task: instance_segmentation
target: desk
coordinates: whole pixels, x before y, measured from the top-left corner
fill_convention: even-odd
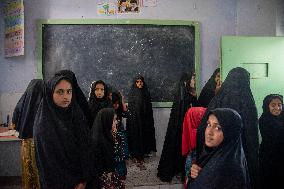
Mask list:
[[[21,141],[19,138],[13,137],[0,137],[0,176],[21,176]]]

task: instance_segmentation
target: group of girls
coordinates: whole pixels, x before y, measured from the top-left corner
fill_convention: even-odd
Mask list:
[[[17,104],[13,116],[13,122],[19,132],[19,136],[22,140],[22,169],[23,173],[22,182],[23,188],[63,189],[106,188],[124,188],[124,180],[127,173],[126,161],[130,154],[141,170],[146,169],[144,163],[144,157],[156,150],[155,132],[150,93],[142,76],[137,76],[134,80],[129,95],[127,108],[120,93],[116,91],[108,92],[106,84],[100,80],[92,83],[88,102],[78,84],[74,73],[68,70],[57,72],[50,80],[45,83],[41,80],[32,80]],[[174,99],[162,153],[158,168],[158,177],[163,181],[170,181],[175,175],[180,174],[187,187],[192,189],[199,188],[237,188],[242,189],[277,188],[273,185],[283,186],[281,179],[284,166],[283,159],[284,132],[283,97],[278,94],[267,95],[263,102],[263,113],[258,121],[256,108],[250,87],[249,72],[239,67],[231,70],[221,86],[220,69],[216,70],[203,89],[198,99],[195,90],[195,74],[183,74],[176,88],[177,93]],[[258,128],[258,122],[262,140],[259,149]],[[122,117],[127,117],[126,126],[126,132],[122,123]]]
[[[187,74],[183,73],[180,80],[176,86],[176,94],[174,98],[167,129],[161,156],[158,167],[158,171],[157,175],[162,181],[166,182],[170,182],[175,175],[181,174],[182,181],[185,177],[184,167],[186,159],[185,155],[182,155],[182,140],[183,126],[184,122],[188,120],[186,113],[191,107],[207,107],[212,98],[213,98],[219,89],[221,85],[220,74],[220,70],[218,67],[215,71],[204,87],[198,99],[197,97],[196,88],[195,74],[193,73]]]
[[[110,179],[115,188],[124,188],[123,183],[120,179],[126,176],[126,166],[122,163],[128,155],[121,148],[127,147],[124,135],[120,133],[121,127],[119,128],[114,108],[104,109],[100,112],[94,112],[99,109],[95,107],[90,112],[89,105],[93,103],[92,100],[89,104],[78,84],[75,76],[73,72],[65,70],[56,73],[49,81],[45,82],[40,79],[35,79],[30,82],[25,92],[18,102],[15,108],[12,121],[19,133],[19,138],[22,139],[21,151],[22,161],[22,188],[49,188],[57,189],[69,188],[107,188]],[[97,113],[96,120],[93,113]]]
[[[283,148],[284,142],[284,117],[282,109],[283,101],[283,97],[278,94],[271,94],[264,98],[263,105],[263,112],[259,120],[258,120],[255,102],[250,87],[250,74],[243,68],[238,67],[231,70],[221,86],[220,78],[220,70],[217,69],[204,87],[198,99],[196,97],[192,91],[192,86],[185,84],[189,82],[181,81],[181,86],[175,99],[172,109],[166,136],[161,157],[158,168],[158,177],[163,181],[171,181],[172,177],[180,173],[185,183],[185,187],[192,189],[204,188],[208,189],[237,188],[242,189],[277,188],[276,185],[284,187],[281,178],[283,174],[284,162],[283,164],[284,152]],[[258,122],[262,141],[259,149]],[[191,96],[192,100],[184,104],[187,95]],[[183,93],[184,89],[187,89],[187,94]]]
[[[151,97],[144,79],[141,75],[135,77],[128,96],[128,106],[125,105],[123,98],[120,93],[113,89],[108,91],[111,87],[107,87],[103,81],[98,81],[92,84],[89,101],[89,105],[93,119],[95,118],[100,109],[109,107],[109,103],[114,108],[117,115],[118,124],[117,125],[117,136],[121,137],[117,141],[121,141],[119,146],[124,146],[120,151],[117,145],[114,150],[123,157],[116,157],[115,159],[119,162],[116,170],[126,176],[126,172],[125,159],[130,156],[140,170],[145,170],[146,166],[144,164],[144,157],[156,151],[156,145],[154,121],[151,101]],[[122,117],[126,117],[126,132],[123,127],[122,123]]]
[[[56,73],[51,79],[46,82],[39,79],[32,80],[29,84],[25,92],[17,103],[13,116],[13,123],[20,134],[19,136],[22,140],[22,164],[23,168],[22,187],[30,189],[34,188],[53,189],[67,189],[74,188],[78,189],[91,188],[124,188],[124,181],[127,173],[126,164],[129,154],[137,159],[139,168],[143,168],[143,159],[144,155],[156,150],[155,132],[151,102],[151,98],[144,80],[141,76],[135,78],[134,83],[131,89],[129,100],[129,111],[126,107],[121,94],[117,91],[107,92],[106,84],[100,80],[93,83],[91,87],[89,101],[87,101],[77,82],[75,75],[72,71],[67,70],[63,70]],[[129,116],[127,124],[128,131],[126,134],[122,121],[122,116]]]

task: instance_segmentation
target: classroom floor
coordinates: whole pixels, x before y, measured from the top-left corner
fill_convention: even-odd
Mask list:
[[[130,160],[129,160],[127,168],[128,172],[128,173],[125,184],[127,189],[133,188],[134,189],[182,189],[183,187],[179,178],[175,177],[172,179],[171,183],[167,182],[161,182],[157,176],[157,169],[159,161],[159,157],[154,156],[149,158],[145,158],[145,165],[147,169],[145,170],[139,170],[141,169],[136,166],[137,165]]]
[[[145,170],[139,170],[141,169],[136,166],[137,165],[130,160],[129,161],[127,166],[128,170],[128,174],[127,177],[125,181],[126,189],[183,189],[183,185],[181,183],[180,179],[176,177],[174,177],[171,183],[165,182],[160,181],[157,177],[157,168],[159,160],[159,157],[153,156],[154,157],[146,158],[145,161],[145,165],[147,169]],[[0,189],[21,189],[21,177],[0,177]]]

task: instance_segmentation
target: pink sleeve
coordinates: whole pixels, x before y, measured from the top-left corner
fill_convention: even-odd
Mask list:
[[[184,156],[188,154],[189,150],[189,143],[190,139],[189,139],[190,137],[189,132],[188,115],[189,111],[187,111],[186,115],[185,115],[183,123],[182,138],[182,155]]]

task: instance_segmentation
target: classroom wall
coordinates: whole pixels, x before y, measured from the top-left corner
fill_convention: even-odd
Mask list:
[[[276,36],[284,36],[284,0],[278,0],[277,4],[276,15]]]
[[[283,8],[279,10],[277,6],[281,0],[204,0],[200,1],[196,0],[158,0],[158,7],[145,8],[138,14],[132,14],[112,16],[98,16],[96,13],[96,3],[101,2],[97,0],[86,0],[82,1],[74,0],[24,0],[25,6],[25,55],[20,57],[4,58],[4,40],[4,25],[2,5],[2,0],[0,3],[0,121],[6,118],[7,113],[11,114],[16,103],[26,88],[30,80],[36,77],[36,26],[35,24],[37,19],[103,19],[169,19],[197,21],[201,23],[201,79],[203,85],[218,65],[220,56],[220,36],[225,35],[269,36],[275,36],[276,30],[276,9],[281,12]],[[161,153],[162,146],[166,130],[170,112],[169,108],[154,109],[154,113],[156,128],[158,155]]]

